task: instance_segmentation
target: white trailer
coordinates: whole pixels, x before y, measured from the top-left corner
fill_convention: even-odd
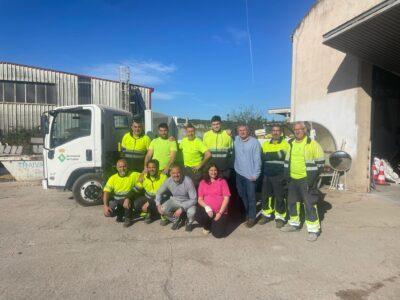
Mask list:
[[[132,113],[100,105],[76,105],[56,108],[43,114],[41,120],[41,125],[45,135],[43,152],[44,166],[44,173],[43,188],[59,188],[72,190],[75,200],[85,206],[96,205],[102,203],[102,187],[106,178],[114,172],[113,167],[119,155],[118,150],[118,144],[126,132],[130,130]]]

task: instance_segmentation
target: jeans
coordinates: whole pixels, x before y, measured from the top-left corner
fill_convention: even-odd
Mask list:
[[[171,198],[164,203],[163,203],[161,207],[164,212],[164,215],[173,222],[175,219],[173,216],[174,212],[180,208],[181,208],[181,203],[178,201],[173,197],[171,197]],[[194,221],[196,210],[196,205],[195,205],[191,207],[186,211],[187,218],[190,224]]]
[[[241,198],[245,208],[246,213],[246,217],[249,219],[255,219],[256,217],[256,185],[256,181],[252,181],[244,177],[237,173],[236,176],[236,182],[237,188],[240,198]]]

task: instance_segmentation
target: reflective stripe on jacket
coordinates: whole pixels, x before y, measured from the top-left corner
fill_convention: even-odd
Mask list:
[[[284,163],[287,151],[289,150],[289,145],[287,141],[282,137],[277,141],[271,140],[264,142],[262,148],[263,152],[264,170],[264,175],[268,176],[272,176],[281,175],[284,173]]]
[[[306,144],[304,148],[304,155],[306,166],[307,180],[309,185],[313,186],[320,173],[324,170],[325,161],[324,152],[321,146],[315,140],[311,140],[308,136],[307,139]],[[291,154],[292,146],[294,139],[289,140],[289,150],[286,154],[284,165],[284,173],[286,178],[290,178],[290,170]]]

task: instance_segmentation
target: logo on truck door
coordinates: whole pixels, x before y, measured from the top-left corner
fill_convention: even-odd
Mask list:
[[[64,161],[66,158],[64,154],[63,153],[59,155],[58,158],[61,163],[64,162]]]

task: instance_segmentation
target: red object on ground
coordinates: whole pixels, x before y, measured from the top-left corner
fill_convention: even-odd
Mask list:
[[[384,166],[382,160],[380,164],[379,172],[376,182],[377,185],[388,185],[385,180],[384,170]]]
[[[377,181],[378,177],[378,173],[375,163],[373,163],[372,166],[373,176],[373,180],[376,181]]]

